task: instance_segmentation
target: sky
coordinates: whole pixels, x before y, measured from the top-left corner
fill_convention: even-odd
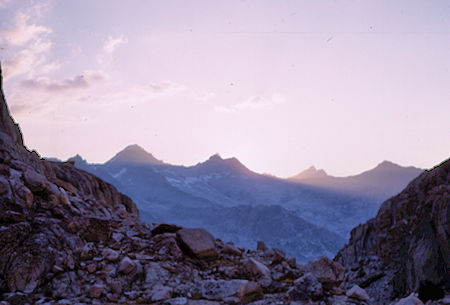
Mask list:
[[[224,157],[236,157],[253,171],[284,177],[292,176],[313,165],[337,176],[353,175],[373,167],[384,160],[428,169],[448,158],[450,151],[450,1],[382,0],[378,1],[302,0],[152,1],[70,0],[62,1],[0,0],[0,56],[4,77],[4,91],[13,117],[20,125],[27,148],[38,150],[41,156],[65,159],[78,154],[92,163],[103,163],[129,144],[138,144],[158,158],[172,164],[193,165],[216,153]]]

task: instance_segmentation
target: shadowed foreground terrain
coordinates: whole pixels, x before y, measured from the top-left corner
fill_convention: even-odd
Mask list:
[[[115,187],[88,173],[76,168],[71,164],[41,160],[36,152],[29,152],[24,148],[20,131],[9,115],[4,96],[1,92],[0,104],[0,304],[169,304],[173,305],[255,304],[389,304],[392,299],[418,292],[424,301],[434,297],[442,300],[426,304],[448,304],[448,299],[442,299],[448,291],[448,239],[449,161],[422,175],[411,183],[405,191],[383,204],[376,218],[354,230],[349,244],[342,249],[334,261],[324,257],[304,265],[300,265],[280,251],[260,243],[256,251],[245,250],[213,238],[211,234],[202,229],[188,229],[173,225],[148,225],[139,220],[138,211],[132,200],[118,192]],[[415,296],[409,296],[410,301],[402,300],[397,304],[422,304]]]

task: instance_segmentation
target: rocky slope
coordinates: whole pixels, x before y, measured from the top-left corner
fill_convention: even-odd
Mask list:
[[[378,302],[383,303],[400,296],[408,294],[414,291],[419,293],[421,300],[438,299],[449,293],[450,285],[450,251],[449,236],[450,228],[449,224],[450,216],[450,159],[433,169],[425,172],[413,181],[399,194],[383,203],[376,217],[352,230],[350,241],[338,254],[335,259],[348,269],[347,282],[357,284],[366,289],[369,294]]]

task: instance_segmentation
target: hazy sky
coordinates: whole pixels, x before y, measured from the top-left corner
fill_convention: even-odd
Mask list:
[[[428,168],[450,157],[450,1],[338,1],[247,1],[143,1],[80,0],[54,1],[0,0],[0,52],[5,78],[5,94],[14,118],[20,125],[28,148],[37,150],[41,155],[66,159],[78,153],[91,162],[104,162],[128,144],[139,144],[158,158],[170,163],[190,165],[203,161],[217,151],[224,157],[235,156],[254,171],[284,176],[293,175],[313,164],[333,175],[349,175],[368,169],[385,159],[401,164]]]

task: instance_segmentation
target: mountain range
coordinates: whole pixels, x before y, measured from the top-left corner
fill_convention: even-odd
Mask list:
[[[214,155],[204,162],[189,167],[167,164],[159,160],[138,145],[130,145],[103,164],[89,164],[78,155],[67,161],[74,162],[75,166],[91,173],[116,186],[119,190],[133,199],[141,210],[141,218],[149,223],[156,222],[176,223],[189,227],[204,227],[217,236],[226,241],[233,240],[237,245],[248,248],[254,247],[259,239],[271,246],[277,247],[296,257],[300,261],[305,262],[321,255],[334,256],[343,245],[353,227],[374,216],[381,202],[400,191],[411,180],[421,173],[421,169],[410,167],[403,167],[384,161],[373,169],[356,176],[341,178],[329,176],[323,171],[318,171],[312,168],[292,178],[285,179],[259,174],[251,171],[236,158],[223,159],[219,154]],[[265,221],[260,220],[265,215],[273,215]],[[276,233],[281,231],[291,233],[280,235]],[[308,230],[299,230],[295,228],[308,228]]]
[[[209,305],[231,304],[272,305],[316,304],[369,305],[389,304],[402,305],[448,305],[450,298],[449,260],[450,178],[450,159],[419,175],[400,193],[383,202],[376,216],[352,229],[350,239],[333,260],[323,256],[305,264],[298,264],[295,258],[286,256],[282,251],[259,242],[256,250],[243,249],[215,238],[206,230],[199,228],[186,228],[169,224],[148,224],[139,219],[139,210],[131,199],[103,180],[73,166],[75,162],[48,161],[40,157],[36,151],[28,151],[24,145],[21,131],[9,114],[2,88],[2,74],[0,69],[0,305],[29,304],[114,304]],[[250,228],[251,234],[267,234],[258,230],[258,223],[276,222],[279,227],[267,227],[283,240],[283,236],[304,232],[306,238],[315,233],[308,224],[302,225],[292,214],[277,206],[246,205],[242,207],[231,206],[229,213],[221,216],[229,217],[238,232]],[[99,172],[108,173],[102,169],[95,167]]]

